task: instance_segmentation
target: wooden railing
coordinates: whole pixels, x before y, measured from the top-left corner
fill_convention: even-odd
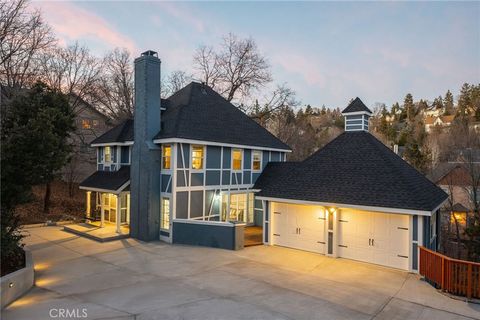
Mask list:
[[[420,251],[420,265],[419,272],[427,280],[439,288],[454,295],[465,296],[468,298],[480,298],[480,263],[476,263],[468,261],[453,259],[423,247],[419,247]]]

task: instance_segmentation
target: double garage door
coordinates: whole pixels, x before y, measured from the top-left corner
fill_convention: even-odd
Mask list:
[[[341,209],[336,222],[337,229],[333,231],[334,237],[329,237],[335,244],[337,256],[406,270],[409,269],[409,215],[389,214],[345,209]],[[273,242],[277,245],[325,254],[328,246],[328,239],[327,222],[323,207],[278,203],[273,203],[273,210],[274,217],[273,226]]]

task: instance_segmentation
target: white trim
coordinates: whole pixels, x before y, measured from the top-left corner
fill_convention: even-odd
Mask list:
[[[349,115],[363,115],[365,114],[371,116],[373,113],[366,111],[358,111],[354,112],[349,112],[343,113],[342,111],[342,115],[346,116]]]
[[[239,148],[231,148],[231,169],[231,173],[237,173],[242,172],[243,175],[244,167],[244,150]],[[240,151],[241,153],[241,158],[240,169],[235,169],[233,168],[234,160],[234,156],[233,158],[234,151]],[[236,185],[238,185],[238,179],[236,179],[237,181]]]
[[[98,188],[87,187],[79,186],[79,189],[91,191],[94,191],[104,193],[120,194],[123,190],[124,188],[130,184],[130,181],[127,182],[118,189],[116,190],[110,190]]]
[[[134,142],[132,141],[125,141],[127,142],[122,142],[104,143],[100,143],[90,144],[91,147],[95,147],[110,146],[129,146],[134,144]]]
[[[252,150],[251,153],[251,171],[252,175],[251,180],[253,177],[253,173],[259,173],[263,171],[263,152],[260,150]],[[259,152],[260,154],[260,169],[257,169],[259,170],[253,168],[254,160],[254,154],[255,152]]]
[[[368,211],[373,211],[387,213],[401,214],[414,215],[431,216],[432,212],[428,211],[413,210],[396,208],[395,208],[368,206],[359,205],[345,204],[336,203],[322,202],[309,201],[289,199],[268,197],[257,196],[256,198],[260,200],[265,200],[277,202],[281,202],[299,204],[306,204],[324,206],[331,207],[331,206],[335,207],[350,208]]]
[[[167,138],[163,139],[154,139],[153,142],[156,143],[179,143],[200,144],[214,146],[222,146],[234,148],[261,150],[277,151],[286,152],[292,152],[292,150],[272,148],[268,147],[254,146],[235,144],[224,143],[209,141],[189,139],[179,138]]]
[[[191,219],[175,219],[174,218],[173,223],[179,223],[194,224],[209,225],[222,226],[233,227],[241,225],[245,225],[247,224],[242,222],[240,223],[235,223],[219,221],[218,222],[214,221],[195,220]]]

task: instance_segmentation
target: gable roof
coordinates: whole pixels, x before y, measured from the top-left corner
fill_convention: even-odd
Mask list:
[[[117,191],[123,186],[130,180],[130,166],[123,166],[117,171],[97,171],[83,181],[79,185],[81,189],[91,189],[89,188],[115,191],[113,192]]]
[[[237,108],[208,86],[196,82],[192,82],[168,98],[169,103],[167,109],[162,115],[162,129],[153,139],[178,138],[241,145],[263,147],[286,150],[292,150],[272,134]]]
[[[305,160],[292,166],[279,175],[277,166],[267,166],[255,185],[255,189],[261,189],[257,196],[286,199],[353,205],[416,210],[430,212],[435,209],[447,198],[447,194],[399,157],[368,132],[358,131],[354,132],[345,132]],[[272,174],[272,170],[277,170],[276,177]]]
[[[127,119],[106,132],[92,141],[91,145],[107,143],[117,143],[130,142],[134,140],[133,125],[133,119]]]
[[[359,99],[361,98],[356,97],[342,112],[342,114],[348,113],[359,112],[367,112],[371,114],[372,114],[372,111]]]

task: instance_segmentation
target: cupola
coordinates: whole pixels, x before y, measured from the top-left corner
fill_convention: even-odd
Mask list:
[[[372,115],[372,111],[357,97],[341,112],[345,117],[345,131],[368,131],[368,121],[371,115]]]

